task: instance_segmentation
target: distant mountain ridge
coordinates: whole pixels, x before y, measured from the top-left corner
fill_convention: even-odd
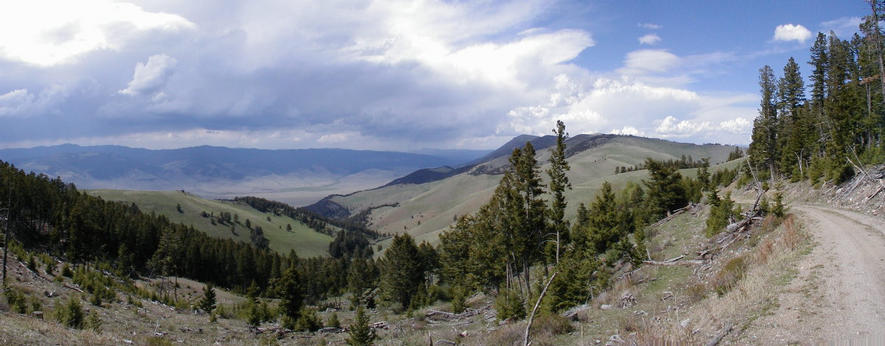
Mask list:
[[[350,219],[358,215],[366,222],[366,227],[385,234],[407,232],[418,239],[432,241],[459,216],[472,213],[489,199],[507,167],[513,149],[524,146],[526,142],[532,142],[541,171],[546,169],[556,138],[552,136],[539,136],[524,135],[518,136],[485,156],[461,166],[440,166],[436,168],[418,170],[378,187],[344,194],[334,194],[304,208],[325,217],[340,219]],[[726,145],[681,143],[667,140],[626,135],[602,134],[578,134],[566,140],[566,155],[571,166],[568,175],[574,188],[566,196],[569,201],[567,216],[574,216],[578,203],[589,201],[604,182],[608,181],[616,187],[621,187],[628,182],[637,183],[646,178],[646,172],[641,170],[618,174],[622,167],[638,167],[648,158],[659,160],[700,159],[709,158],[712,165],[725,165],[729,155],[736,147]],[[682,174],[693,175],[695,170],[685,170]]]
[[[145,149],[120,146],[84,146],[65,144],[61,145],[20,149],[0,149],[0,158],[14,164],[18,167],[55,177],[59,176],[84,188],[138,189],[147,190],[186,190],[210,197],[231,197],[239,195],[257,195],[295,204],[307,204],[331,193],[346,192],[372,187],[421,168],[463,164],[465,159],[478,157],[482,152],[452,150],[440,151],[440,155],[364,150],[334,149],[255,149],[202,146],[173,149]]]

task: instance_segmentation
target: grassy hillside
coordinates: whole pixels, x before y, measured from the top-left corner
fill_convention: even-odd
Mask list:
[[[409,184],[393,185],[343,196],[332,196],[330,200],[344,207],[354,214],[372,207],[368,227],[382,233],[395,233],[408,232],[419,241],[425,240],[435,242],[440,232],[447,228],[457,216],[473,213],[490,198],[502,175],[482,174],[477,172],[495,171],[508,160],[505,156],[479,165],[474,170],[438,181],[422,184]],[[706,157],[711,159],[714,171],[721,166],[733,167],[737,162],[723,163],[735,147],[716,145],[699,145],[628,136],[582,136],[569,141],[571,148],[579,149],[568,158],[571,168],[568,174],[574,189],[566,195],[569,204],[565,214],[568,219],[574,219],[578,203],[589,203],[605,180],[610,182],[616,190],[631,182],[639,182],[647,177],[647,171],[643,170],[618,174],[613,173],[618,166],[634,166],[643,163],[649,157],[658,160],[678,160],[684,155],[697,160]],[[546,169],[550,151],[546,149],[538,151],[538,160],[542,171]],[[694,176],[696,169],[681,170],[683,175]]]
[[[317,232],[300,222],[286,216],[278,216],[271,213],[263,213],[244,203],[229,201],[209,200],[181,191],[144,191],[122,190],[90,190],[89,193],[107,200],[129,202],[135,203],[143,212],[152,212],[166,216],[173,222],[189,225],[214,237],[239,240],[245,242],[250,242],[250,232],[245,225],[247,218],[253,226],[260,226],[269,242],[270,248],[284,254],[293,249],[301,257],[328,256],[328,245],[332,240],[331,236]],[[212,218],[200,216],[203,211],[218,216],[224,211],[238,216],[239,224],[230,225],[212,224]],[[287,231],[287,225],[291,225],[291,231]],[[177,205],[181,206],[181,213],[177,209]]]

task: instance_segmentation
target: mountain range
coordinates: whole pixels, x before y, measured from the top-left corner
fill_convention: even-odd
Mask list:
[[[23,169],[61,178],[88,189],[171,190],[185,190],[208,198],[231,198],[235,196],[250,195],[265,197],[296,205],[306,205],[332,193],[345,193],[382,185],[407,173],[421,168],[460,164],[481,157],[487,151],[465,150],[426,150],[421,153],[335,149],[310,149],[276,150],[233,148],[206,146],[157,150],[134,148],[119,146],[83,146],[67,144],[64,145],[0,150],[0,159],[10,162]]]

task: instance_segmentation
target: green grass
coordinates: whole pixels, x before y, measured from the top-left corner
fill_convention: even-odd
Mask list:
[[[301,257],[328,256],[328,244],[332,241],[332,237],[315,231],[302,223],[286,216],[277,216],[271,213],[263,213],[243,203],[230,201],[209,200],[181,191],[145,191],[123,190],[90,190],[86,193],[108,200],[134,203],[144,212],[164,215],[173,222],[189,225],[213,237],[250,242],[250,232],[245,225],[247,218],[253,226],[259,226],[263,229],[265,237],[269,240],[270,248],[283,254],[293,250]],[[223,211],[238,215],[239,223],[234,226],[236,234],[231,231],[231,225],[212,224],[211,219],[200,216],[203,211],[219,216]],[[182,212],[178,212],[176,206],[181,204]],[[287,231],[287,225],[291,225],[292,231]]]
[[[471,174],[466,173],[439,181],[423,184],[399,185],[359,192],[346,196],[336,196],[332,200],[346,207],[354,213],[372,206],[399,203],[398,207],[384,207],[373,210],[369,219],[369,228],[382,233],[397,233],[408,232],[419,241],[437,242],[440,233],[448,228],[456,216],[473,213],[489,200],[502,175]],[[690,155],[696,160],[705,157],[711,157],[711,172],[724,168],[732,168],[740,164],[738,160],[722,163],[734,148],[721,146],[703,146],[642,138],[620,137],[600,146],[583,151],[569,158],[571,169],[568,173],[573,189],[566,194],[568,205],[565,217],[573,220],[579,203],[590,203],[604,182],[608,181],[617,191],[630,182],[639,183],[648,176],[646,170],[614,174],[615,168],[621,166],[633,166],[643,163],[647,157],[662,160],[678,159],[683,155]],[[545,180],[549,152],[543,149],[538,155],[542,176]],[[685,169],[680,171],[684,176],[694,177],[697,169]],[[506,159],[493,161],[492,166],[505,163]]]

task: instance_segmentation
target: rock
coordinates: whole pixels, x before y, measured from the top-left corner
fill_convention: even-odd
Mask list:
[[[469,336],[468,331],[465,330],[458,334],[460,335],[458,336],[465,337]]]
[[[690,322],[690,318],[686,318],[686,319],[681,321],[680,324],[681,327],[683,328],[687,328],[687,327]]]
[[[603,310],[608,310],[612,309],[612,305],[608,304],[602,304],[601,306],[600,304],[600,309]]]
[[[590,306],[586,304],[584,304],[579,306],[573,307],[562,313],[561,316],[574,320],[576,320],[579,313],[583,311],[587,310],[591,307]]]
[[[335,333],[339,333],[343,332],[343,329],[342,328],[334,327],[324,327],[317,332],[325,334]]]
[[[611,336],[606,344],[607,345],[609,345],[622,344],[626,342],[617,334]]]
[[[627,292],[625,292],[620,299],[618,303],[618,306],[623,309],[626,308],[631,307],[636,304],[636,299],[631,293]]]

